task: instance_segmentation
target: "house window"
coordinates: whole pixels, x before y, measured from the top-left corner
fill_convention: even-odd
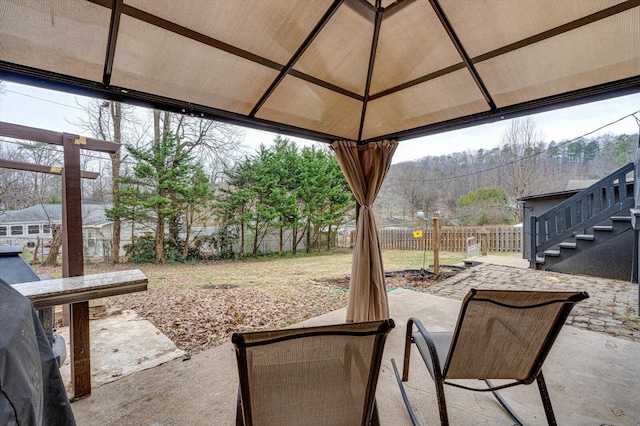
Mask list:
[[[7,227],[5,226],[0,226],[0,236],[7,236]]]
[[[23,235],[23,226],[19,225],[21,226],[11,226],[11,235]]]
[[[39,234],[40,232],[40,226],[38,225],[28,225],[28,234]]]
[[[43,233],[46,234],[50,234],[51,232],[51,225],[47,224],[43,224]]]

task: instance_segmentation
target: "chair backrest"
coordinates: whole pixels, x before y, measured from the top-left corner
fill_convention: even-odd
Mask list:
[[[377,382],[386,336],[394,326],[393,319],[378,321],[248,333],[235,333],[232,338],[236,352],[240,385],[240,396],[245,425],[318,425],[322,424],[341,425],[369,424],[372,413]]]
[[[443,372],[445,379],[512,379],[529,383],[534,380],[574,304],[589,297],[586,292],[557,292],[489,290],[471,290],[463,302]]]

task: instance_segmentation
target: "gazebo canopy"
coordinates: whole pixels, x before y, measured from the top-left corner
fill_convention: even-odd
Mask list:
[[[640,91],[640,0],[619,1],[611,0],[239,0],[0,0],[0,79],[165,109],[327,142],[341,138],[361,142],[385,139],[400,140],[549,109]]]

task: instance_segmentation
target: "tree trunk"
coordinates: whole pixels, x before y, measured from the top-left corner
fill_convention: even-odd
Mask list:
[[[39,236],[36,238],[36,242],[33,253],[32,265],[34,265],[38,263],[38,250],[40,249],[41,241],[40,237]]]
[[[282,217],[279,231],[279,256],[282,256],[283,252],[284,238],[284,227],[282,224]]]
[[[243,220],[240,224],[240,243],[239,254],[240,258],[244,257],[244,249],[245,229],[245,224]]]
[[[297,235],[298,227],[296,226],[295,225],[292,229],[292,252],[294,255],[297,254],[297,244],[298,246]]]
[[[258,219],[256,219],[255,224],[254,234],[253,251],[253,257],[256,258],[257,258],[258,248],[258,226],[259,222]]]
[[[52,225],[51,229],[53,234],[53,240],[50,249],[49,254],[45,260],[42,265],[45,266],[57,266],[57,258],[59,250],[62,244],[62,238],[61,225]]]
[[[111,155],[112,193],[112,206],[117,206],[119,202],[119,190],[120,188],[118,180],[120,176],[121,156],[120,151]],[[114,217],[111,242],[111,247],[109,257],[109,261],[114,264],[119,262],[119,256],[121,240],[121,220],[120,216]],[[118,102],[111,102],[114,131],[114,143],[122,144],[122,138],[121,123],[122,119],[121,112],[121,104]]]
[[[186,230],[184,243],[183,248],[182,259],[184,262],[187,258],[189,249],[190,239],[190,234],[191,226],[192,225],[188,224],[186,226]]]
[[[154,242],[156,263],[165,263],[164,246],[164,219],[161,212],[157,212],[158,216],[156,225],[155,240]]]
[[[164,214],[156,208],[156,224],[154,244],[155,258],[156,263],[165,263],[164,246]],[[161,111],[157,110],[153,110],[154,130],[154,144],[161,144],[161,138],[165,137],[163,133],[161,133],[160,126],[160,117]],[[168,113],[164,113],[164,118],[164,131],[168,125]]]

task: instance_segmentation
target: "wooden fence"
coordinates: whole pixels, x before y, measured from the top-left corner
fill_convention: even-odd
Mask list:
[[[441,251],[460,252],[466,252],[469,244],[479,243],[486,241],[488,252],[522,252],[523,227],[507,226],[484,226],[482,227],[441,227],[439,231]],[[433,250],[433,228],[422,229],[422,237],[415,239],[412,232],[418,229],[407,229],[387,228],[378,230],[380,244],[382,249],[417,250],[424,250],[426,244],[426,250]]]

